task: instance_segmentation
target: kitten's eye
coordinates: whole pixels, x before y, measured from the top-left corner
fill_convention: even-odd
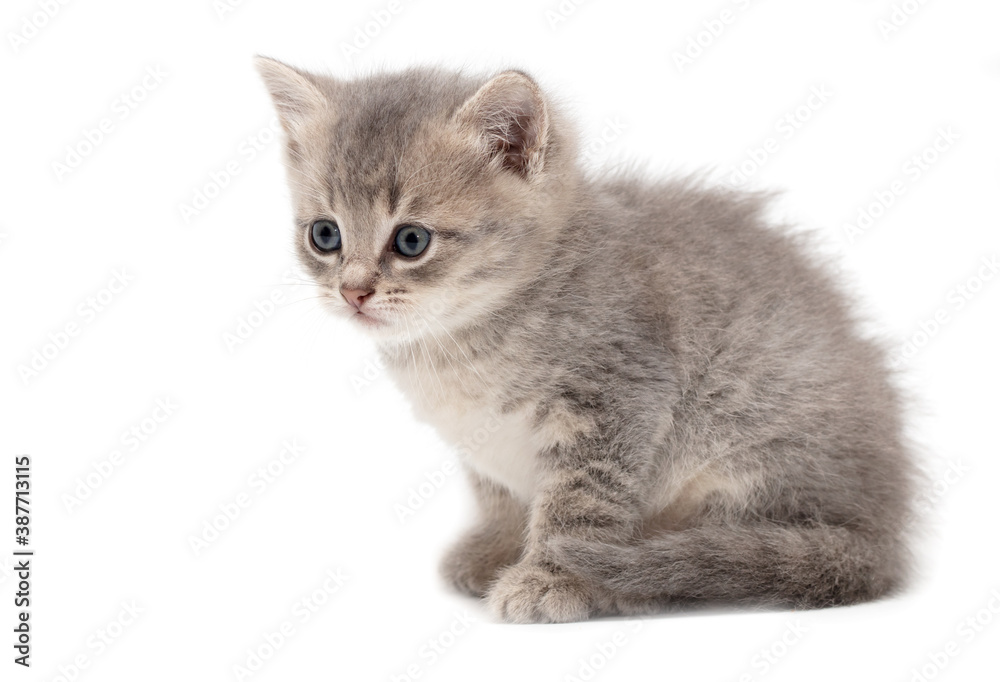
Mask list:
[[[421,254],[428,246],[430,239],[430,232],[424,228],[416,225],[404,225],[398,229],[394,242],[395,250],[402,255],[406,257],[413,258]]]
[[[318,220],[313,223],[311,229],[311,236],[314,246],[319,250],[323,252],[331,252],[340,249],[341,245],[341,237],[338,225],[335,222],[327,220]]]

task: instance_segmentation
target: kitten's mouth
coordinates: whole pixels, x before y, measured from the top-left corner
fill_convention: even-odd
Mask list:
[[[361,310],[357,310],[354,314],[351,315],[351,318],[358,323],[370,327],[375,327],[384,325],[384,321],[373,317],[372,315]]]

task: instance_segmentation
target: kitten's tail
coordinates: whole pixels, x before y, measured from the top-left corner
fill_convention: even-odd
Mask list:
[[[890,535],[876,537],[843,527],[823,526],[798,527],[767,524],[749,526],[707,526],[666,533],[627,547],[564,537],[553,540],[551,547],[558,562],[569,570],[600,583],[615,596],[639,599],[702,600],[767,604],[790,604],[801,607],[819,607],[860,602],[879,598],[896,590],[905,579],[905,552],[901,543]]]

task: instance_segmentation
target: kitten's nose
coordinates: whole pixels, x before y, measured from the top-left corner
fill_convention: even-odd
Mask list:
[[[340,290],[343,297],[359,311],[364,302],[373,292],[372,290],[356,289],[346,289],[342,287]]]

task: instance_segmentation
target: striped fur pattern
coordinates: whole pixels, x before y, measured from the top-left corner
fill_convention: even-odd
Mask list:
[[[579,165],[574,127],[528,75],[511,70],[486,78],[425,68],[349,80],[310,74],[263,57],[257,61],[287,134],[287,165],[295,212],[294,245],[332,313],[368,329],[416,414],[461,448],[462,461],[479,502],[476,520],[442,562],[444,576],[456,589],[484,598],[500,619],[520,623],[574,621],[601,614],[645,614],[679,603],[718,602],[819,607],[877,599],[901,587],[908,570],[907,526],[914,470],[902,436],[901,407],[880,347],[860,335],[846,298],[800,238],[763,220],[766,197],[711,187],[690,178],[654,182],[633,171],[593,179]],[[391,247],[396,228],[415,223],[431,231],[429,246],[418,258],[404,258]],[[310,245],[310,224],[319,219],[337,221],[344,244],[335,253],[320,253]],[[344,289],[371,291],[362,310],[344,300]]]

